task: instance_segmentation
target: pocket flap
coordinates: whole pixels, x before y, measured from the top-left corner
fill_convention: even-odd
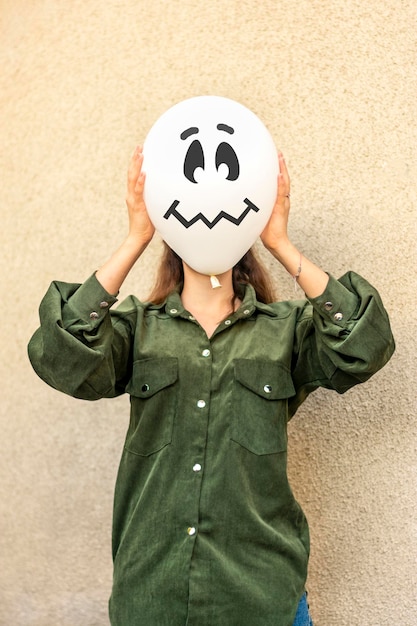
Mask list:
[[[283,364],[271,361],[252,359],[237,359],[234,364],[235,378],[239,383],[265,399],[274,400],[289,398],[295,395],[295,390],[290,371]]]
[[[126,387],[126,392],[136,397],[143,398],[148,398],[165,388],[175,383],[178,378],[178,360],[174,357],[167,357],[165,358],[153,358],[134,361],[133,366],[132,377]]]

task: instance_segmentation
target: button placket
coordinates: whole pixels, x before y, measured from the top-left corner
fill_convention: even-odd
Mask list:
[[[200,354],[204,359],[208,359],[211,355],[211,350],[208,348],[206,348],[202,350]],[[204,399],[200,398],[197,402],[197,406],[199,409],[203,409],[205,408],[207,403],[206,402]]]
[[[189,497],[183,519],[189,540],[195,540],[198,535],[198,528],[195,522],[199,519],[200,511],[200,497],[204,473],[201,453],[204,448],[207,435],[211,388],[213,347],[206,337],[201,341],[197,341],[193,349],[194,359],[199,359],[199,368],[201,375],[194,391],[194,399],[191,399],[195,418],[189,428],[193,435],[192,445],[187,456],[188,477],[189,485]]]

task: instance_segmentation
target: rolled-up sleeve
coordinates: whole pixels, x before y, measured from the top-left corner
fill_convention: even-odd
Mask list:
[[[115,396],[123,393],[128,375],[131,349],[132,326],[131,319],[135,314],[135,307],[125,307],[125,315],[116,315],[113,320],[109,310],[117,299],[105,291],[94,275],[81,285],[56,281],[51,284],[41,303],[39,311],[41,325],[35,332],[28,345],[29,358],[36,373],[48,384],[56,389],[72,396],[89,400]]]
[[[395,345],[388,316],[377,291],[365,279],[353,272],[349,272],[337,280],[331,275],[326,289],[322,295],[316,298],[310,299],[310,306],[303,313],[297,326],[293,375],[298,391],[297,397],[294,401],[294,410],[309,392],[320,386],[336,390],[339,393],[343,393],[353,386],[366,381],[387,363],[394,351]]]

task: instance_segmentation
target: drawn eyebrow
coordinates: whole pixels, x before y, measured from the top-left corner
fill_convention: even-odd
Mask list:
[[[199,132],[199,129],[196,127],[190,127],[181,133],[180,138],[183,140],[187,139],[190,135],[195,134]]]
[[[220,130],[222,130],[230,134],[232,134],[234,133],[234,129],[226,124],[221,123],[217,125],[217,129]]]

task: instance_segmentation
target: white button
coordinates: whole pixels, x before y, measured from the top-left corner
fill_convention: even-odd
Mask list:
[[[227,320],[223,323],[225,323],[225,325],[230,325],[231,324],[231,320]]]
[[[205,349],[204,351],[203,349],[202,355],[203,357],[207,357],[210,356],[210,351],[209,349]]]
[[[101,307],[99,308],[107,308],[109,306],[108,302],[104,301],[101,301],[99,306]]]
[[[245,311],[244,309],[244,314],[247,315],[251,314],[250,313],[250,310],[246,309]]]
[[[195,317],[191,315],[189,315],[189,320],[191,321],[195,321]]]
[[[335,313],[334,316],[335,321],[339,321],[338,322],[343,320],[343,314],[339,312],[337,313]]]
[[[325,301],[324,308],[328,311],[332,310],[333,306],[333,303],[331,301],[327,301],[326,303]]]
[[[97,319],[99,318],[99,314],[95,311],[94,311],[90,313],[90,318],[93,319]]]
[[[199,400],[197,403],[198,408],[204,408],[206,406],[206,402],[203,400]]]
[[[268,384],[264,386],[264,390],[266,393],[270,393],[272,392],[272,388],[270,384],[269,386]]]
[[[171,310],[170,308],[170,313],[172,314],[176,314],[178,312],[177,309],[173,308]]]
[[[196,532],[196,531],[195,527],[188,527],[187,531],[188,535],[193,536]]]
[[[198,463],[196,463],[193,467],[193,471],[196,472],[202,471],[201,470],[202,468],[200,464]]]

